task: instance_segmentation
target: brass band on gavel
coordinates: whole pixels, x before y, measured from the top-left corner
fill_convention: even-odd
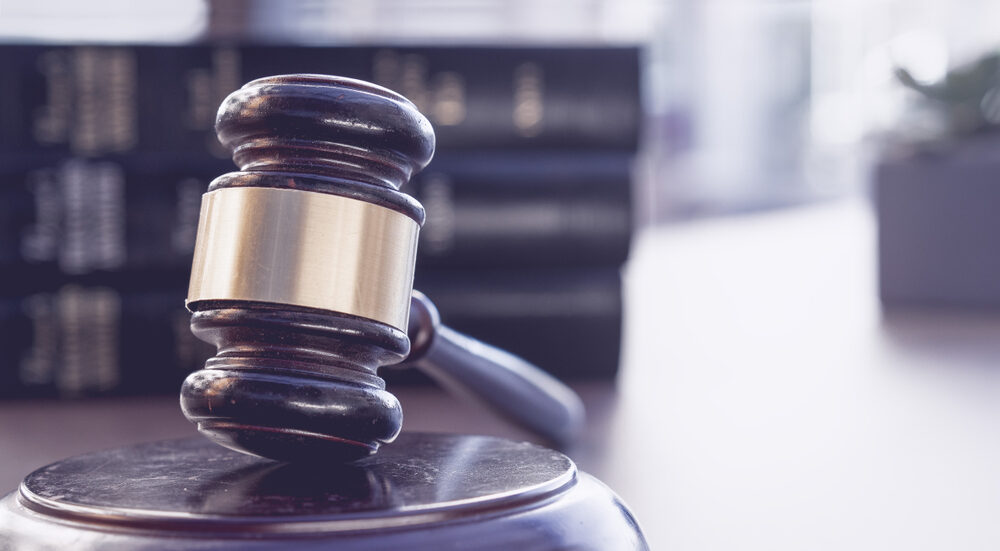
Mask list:
[[[242,300],[310,307],[367,318],[406,331],[414,273],[419,225],[409,216],[377,204],[341,196],[290,189],[251,187],[232,187],[211,191],[203,196],[187,304],[215,300]]]

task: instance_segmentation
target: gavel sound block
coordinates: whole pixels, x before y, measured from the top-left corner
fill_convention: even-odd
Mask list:
[[[318,75],[285,75],[254,80],[229,96],[220,107],[215,128],[241,170],[215,179],[204,196],[187,306],[192,312],[192,332],[219,350],[204,368],[187,377],[181,392],[182,410],[204,435],[226,447],[274,459],[304,461],[353,460],[369,455],[398,435],[402,421],[401,406],[376,373],[378,367],[407,359],[438,378],[467,387],[508,416],[556,443],[567,443],[581,426],[584,410],[571,390],[522,360],[442,327],[432,303],[412,288],[418,232],[425,215],[420,203],[398,189],[432,159],[435,138],[430,124],[408,100],[384,88],[356,80]]]
[[[442,549],[489,551],[525,550],[640,551],[648,549],[634,517],[617,497],[594,478],[579,472],[568,458],[539,446],[496,438],[459,435],[405,433],[381,452],[353,463],[329,465],[280,463],[224,449],[202,438],[156,442],[80,455],[39,469],[25,478],[19,490],[0,500],[0,549],[63,550],[271,551],[295,549],[353,551],[400,549],[436,551]]]

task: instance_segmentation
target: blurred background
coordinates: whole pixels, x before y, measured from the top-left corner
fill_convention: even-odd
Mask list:
[[[367,2],[304,0],[46,1],[0,0],[0,442],[11,458],[0,485],[12,489],[28,467],[90,448],[57,445],[50,426],[86,410],[80,430],[111,424],[90,446],[183,433],[180,413],[149,434],[112,412],[129,411],[153,423],[173,411],[178,383],[211,352],[190,335],[183,305],[201,194],[215,176],[234,169],[211,129],[221,99],[253,77],[292,72],[330,73],[371,80],[405,94],[430,118],[439,138],[435,161],[408,187],[429,212],[420,242],[416,285],[436,301],[447,324],[511,350],[570,382],[588,402],[589,431],[570,455],[631,503],[656,549],[998,548],[1000,537],[993,518],[1000,509],[1000,370],[1000,154],[1000,2],[983,0],[552,0],[374,0]],[[473,414],[464,423],[418,387],[423,381],[406,371],[389,373],[390,386],[399,387],[409,427],[526,437]]]

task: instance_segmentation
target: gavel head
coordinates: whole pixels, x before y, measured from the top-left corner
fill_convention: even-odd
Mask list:
[[[215,130],[241,170],[214,179],[203,199],[187,305],[192,314],[192,332],[217,347],[217,354],[184,381],[180,396],[183,413],[209,438],[232,449],[281,460],[353,460],[369,454],[396,437],[403,421],[400,405],[376,373],[378,366],[400,362],[409,352],[407,329],[418,231],[425,213],[418,202],[397,190],[433,156],[434,134],[428,121],[403,96],[363,81],[318,75],[285,75],[254,80],[229,96],[219,109]]]

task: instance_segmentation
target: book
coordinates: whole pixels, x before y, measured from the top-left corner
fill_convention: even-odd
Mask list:
[[[263,76],[301,72],[332,74],[368,80],[397,91],[413,101],[435,126],[439,152],[488,149],[555,150],[636,150],[640,128],[639,49],[634,47],[428,47],[410,48],[367,46],[322,47],[255,45],[215,46],[89,46],[0,45],[0,153],[17,154],[47,152],[88,158],[135,152],[187,151],[202,155],[227,156],[215,140],[213,128],[216,110],[222,99],[247,81]]]
[[[427,214],[418,249],[418,268],[533,268],[619,266],[627,260],[632,232],[631,173],[631,155],[615,153],[568,154],[484,153],[442,156],[414,178],[409,190],[425,207]]]
[[[196,339],[189,329],[190,314],[184,308],[182,290],[126,291],[107,286],[69,284],[53,289],[0,300],[0,398],[62,397],[69,398],[114,395],[168,394],[178,392],[182,380],[190,371],[202,367],[206,358],[211,355],[212,347]]]
[[[70,283],[128,286],[183,286],[189,276],[202,195],[212,178],[221,173],[217,165],[199,169],[196,165],[176,162],[164,163],[151,158],[129,157],[122,160],[110,159],[21,160],[20,166],[0,165],[0,269],[5,273],[3,294],[21,295]]]
[[[487,343],[509,351],[564,379],[613,378],[617,373],[620,359],[623,316],[622,280],[618,266],[598,268],[521,271],[516,269],[476,271],[422,271],[417,274],[415,288],[425,293],[438,306],[442,323]]]
[[[0,64],[7,78],[0,80],[0,269],[5,283],[0,290],[0,397],[173,393],[186,373],[202,366],[212,349],[191,336],[184,302],[202,195],[214,177],[236,170],[212,130],[217,106],[228,93],[254,77],[293,72],[333,73],[377,82],[410,97],[433,123],[438,137],[437,156],[430,166],[403,189],[423,203],[428,213],[418,249],[417,286],[437,302],[446,323],[481,340],[509,350],[564,378],[613,376],[617,372],[622,316],[620,266],[628,256],[631,233],[631,164],[639,136],[639,49],[628,47],[321,47],[205,44],[188,46],[80,46],[0,45]]]
[[[17,297],[0,297],[0,399],[40,397],[78,397],[177,393],[184,376],[202,366],[215,350],[189,333],[190,314],[184,309],[184,289],[135,289],[73,283]],[[451,272],[421,274],[417,284],[437,304],[444,324],[520,356],[559,377],[569,379],[614,377],[618,366],[622,317],[621,280],[616,269],[552,271],[541,275],[516,272],[480,274],[479,278]],[[404,384],[419,379],[397,368],[379,371],[393,384]]]
[[[96,159],[26,159],[0,167],[0,266],[10,282],[3,292],[21,293],[74,281],[93,284],[126,281],[169,282],[179,286],[187,282],[196,235],[201,197],[212,179],[234,168],[227,160],[208,160],[186,163],[175,157],[134,154]],[[419,243],[417,269],[618,266],[627,258],[631,234],[630,156],[622,154],[478,154],[440,157],[403,189],[425,204],[427,215]]]

